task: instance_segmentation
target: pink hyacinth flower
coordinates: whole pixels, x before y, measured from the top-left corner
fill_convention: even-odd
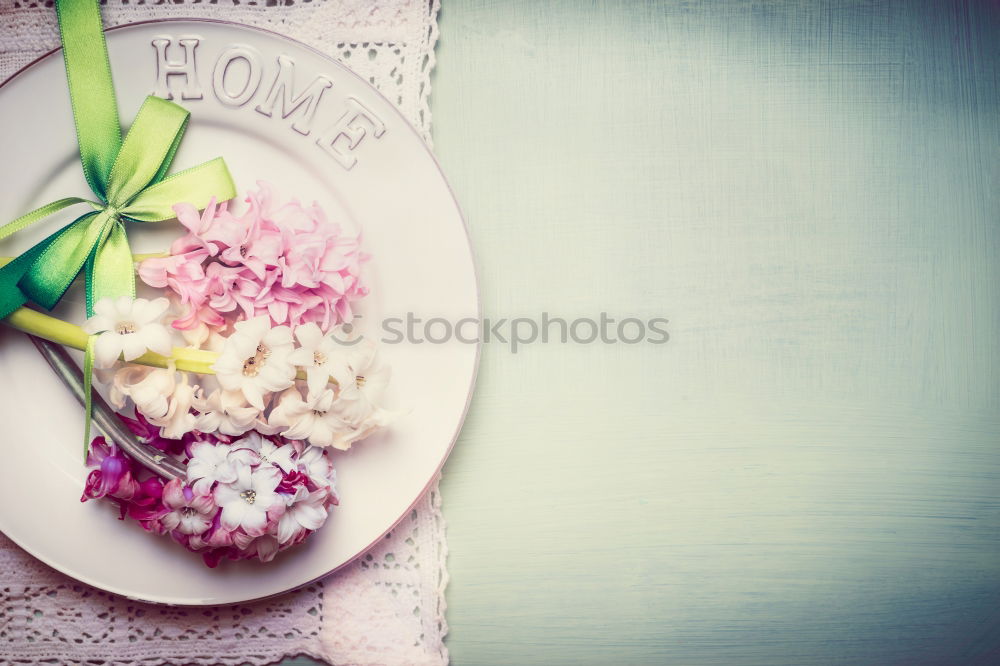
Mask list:
[[[163,488],[163,504],[171,511],[161,518],[161,523],[167,531],[176,530],[185,535],[199,535],[205,532],[211,525],[217,509],[211,495],[196,495],[190,487],[186,486],[178,479],[172,479]]]

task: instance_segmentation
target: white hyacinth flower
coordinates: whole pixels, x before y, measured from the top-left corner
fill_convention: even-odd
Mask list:
[[[250,432],[244,438],[232,443],[233,451],[244,449],[254,452],[262,465],[275,465],[285,473],[289,473],[296,467],[295,460],[295,448],[290,444],[286,444],[279,447],[271,440],[263,437],[257,432]]]
[[[247,465],[238,465],[236,479],[230,483],[221,483],[215,488],[214,495],[216,504],[222,508],[221,523],[226,529],[233,530],[241,526],[249,536],[257,536],[263,534],[267,521],[267,509],[284,500],[274,491],[281,481],[281,474],[277,468],[270,466],[263,467],[253,470]]]
[[[293,351],[290,357],[291,362],[304,369],[307,377],[307,386],[310,395],[314,395],[326,388],[330,379],[338,365],[343,365],[346,349],[329,336],[325,336],[317,324],[312,321],[297,327],[294,334],[299,343],[299,347]]]
[[[366,437],[388,423],[388,413],[383,410],[369,414],[369,418],[358,424],[352,424],[344,421],[335,409],[336,402],[333,391],[329,389],[304,400],[299,390],[292,386],[280,395],[268,419],[268,424],[274,428],[286,428],[282,434],[285,438],[305,440],[313,445],[348,450],[354,442]]]
[[[249,452],[234,452],[230,444],[214,444],[210,442],[196,442],[191,447],[191,458],[186,468],[188,484],[192,484],[193,491],[199,495],[208,494],[216,482],[223,483],[233,483],[237,478],[238,467],[252,464]]]
[[[84,330],[89,334],[98,336],[94,348],[95,367],[110,368],[120,357],[127,362],[152,351],[168,357],[173,349],[169,330],[159,321],[169,306],[169,302],[165,297],[152,300],[123,296],[116,299],[105,298],[94,304],[94,314],[84,325]]]
[[[334,489],[336,481],[336,472],[329,457],[325,455],[323,447],[309,446],[300,455],[298,461],[299,466],[303,468],[306,474],[316,486],[321,488],[325,487],[335,494]]]
[[[160,433],[162,437],[169,439],[178,439],[195,428],[196,424],[196,416],[191,412],[196,388],[189,385],[186,373],[179,373],[179,377],[168,400],[169,405],[166,413],[159,417],[151,417],[147,415],[147,419],[150,423],[161,427]]]
[[[109,399],[114,406],[119,409],[123,408],[127,397],[131,399],[139,412],[148,418],[163,418],[169,409],[169,400],[173,393],[176,385],[175,372],[172,366],[165,369],[158,369],[129,363],[115,372],[109,388]]]
[[[390,373],[388,366],[381,366],[376,363],[376,344],[369,340],[362,340],[346,353],[338,357],[339,361],[332,374],[338,384],[338,389],[334,409],[338,417],[355,428],[362,428],[368,421],[387,422],[391,416],[380,407],[382,395],[389,381]]]
[[[286,326],[271,327],[268,316],[262,316],[236,323],[234,332],[227,338],[223,349],[212,368],[223,390],[242,392],[248,402],[259,410],[265,410],[264,396],[269,393],[281,391],[294,384],[296,369],[289,359],[293,346],[291,330]]]
[[[319,489],[310,493],[303,487],[299,487],[295,496],[279,519],[277,537],[280,544],[284,544],[297,538],[306,530],[314,531],[320,528],[327,519],[328,513],[325,503],[329,494],[326,489]]]
[[[195,394],[194,407],[199,413],[196,419],[196,429],[205,432],[217,432],[229,436],[239,436],[254,428],[258,423],[258,418],[261,413],[259,409],[248,404],[244,395],[241,391],[229,391],[217,389],[206,396],[202,388]]]

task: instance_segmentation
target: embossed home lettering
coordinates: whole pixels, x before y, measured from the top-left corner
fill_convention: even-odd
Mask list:
[[[243,105],[253,97],[259,87],[263,73],[260,61],[260,54],[253,47],[237,44],[226,49],[220,54],[213,71],[213,90],[218,100],[228,106],[238,107]],[[243,61],[246,65],[246,79],[235,93],[231,81],[227,81],[227,75],[235,61]]]
[[[158,37],[151,42],[156,52],[156,87],[153,95],[169,100],[175,98],[168,83],[168,77],[184,77],[184,84],[180,92],[180,98],[184,100],[193,100],[202,99],[203,94],[198,77],[195,52],[200,40],[196,36],[180,37],[179,43],[183,51],[183,58],[179,61],[168,59],[166,51],[172,40],[168,37]]]
[[[349,97],[346,102],[348,109],[335,124],[322,133],[318,138],[316,142],[343,167],[349,170],[356,164],[358,158],[351,153],[367,134],[367,126],[358,122],[363,119],[371,129],[374,137],[379,138],[384,134],[386,129],[385,125],[377,116],[354,97]]]
[[[303,135],[308,135],[318,106],[324,92],[333,85],[332,81],[322,74],[317,76],[299,95],[295,96],[293,90],[295,75],[295,61],[286,55],[279,55],[277,59],[279,69],[271,88],[264,101],[256,107],[256,111],[270,118],[280,98],[281,118],[287,118],[300,107],[305,107],[299,119],[292,123],[292,128]]]
[[[292,119],[290,127],[300,135],[309,136],[320,115],[339,118],[319,133],[315,143],[340,166],[346,170],[352,169],[358,161],[355,151],[368,135],[377,140],[386,133],[386,125],[375,113],[354,96],[348,97],[340,105],[322,104],[325,100],[324,93],[335,85],[333,79],[323,74],[316,75],[305,87],[296,86],[296,61],[284,53],[276,57],[277,70],[269,86],[261,86],[266,73],[261,53],[252,46],[236,43],[222,50],[212,68],[211,85],[216,99],[225,106],[232,108],[243,107],[256,98],[260,101],[253,107],[256,112],[268,118],[277,116],[284,120]],[[156,54],[156,85],[154,94],[165,99],[174,99],[175,90],[183,100],[198,100],[203,98],[198,65],[198,47],[202,39],[197,36],[181,36],[177,41],[181,52],[177,52],[173,37],[165,35],[157,37],[150,42]],[[265,90],[262,100],[257,92]]]

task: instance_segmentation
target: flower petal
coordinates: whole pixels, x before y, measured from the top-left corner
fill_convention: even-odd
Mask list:
[[[238,498],[224,504],[222,509],[221,518],[221,522],[222,526],[229,530],[234,530],[241,526],[251,509],[250,505],[242,499]],[[260,512],[262,520],[264,514]]]
[[[111,367],[118,359],[122,352],[122,338],[125,337],[110,331],[98,335],[94,348],[94,362],[96,367],[105,368]]]

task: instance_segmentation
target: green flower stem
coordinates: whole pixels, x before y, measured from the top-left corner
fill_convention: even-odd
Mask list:
[[[88,335],[81,327],[26,307],[20,307],[3,320],[8,325],[23,332],[69,347],[81,350],[86,350]],[[172,360],[178,370],[199,374],[215,374],[211,367],[217,359],[217,354],[210,351],[179,347],[174,347],[169,357],[149,352],[129,362],[165,369]],[[298,370],[296,379],[306,380],[306,373]],[[331,379],[331,383],[337,383]]]
[[[88,334],[80,327],[29,308],[21,307],[6,318],[4,322],[17,329],[29,334],[80,350],[86,350]],[[169,361],[173,361],[177,369],[202,374],[215,374],[210,366],[216,361],[218,355],[213,352],[186,348],[175,347],[170,357],[149,352],[130,362],[155,367],[166,368]]]

